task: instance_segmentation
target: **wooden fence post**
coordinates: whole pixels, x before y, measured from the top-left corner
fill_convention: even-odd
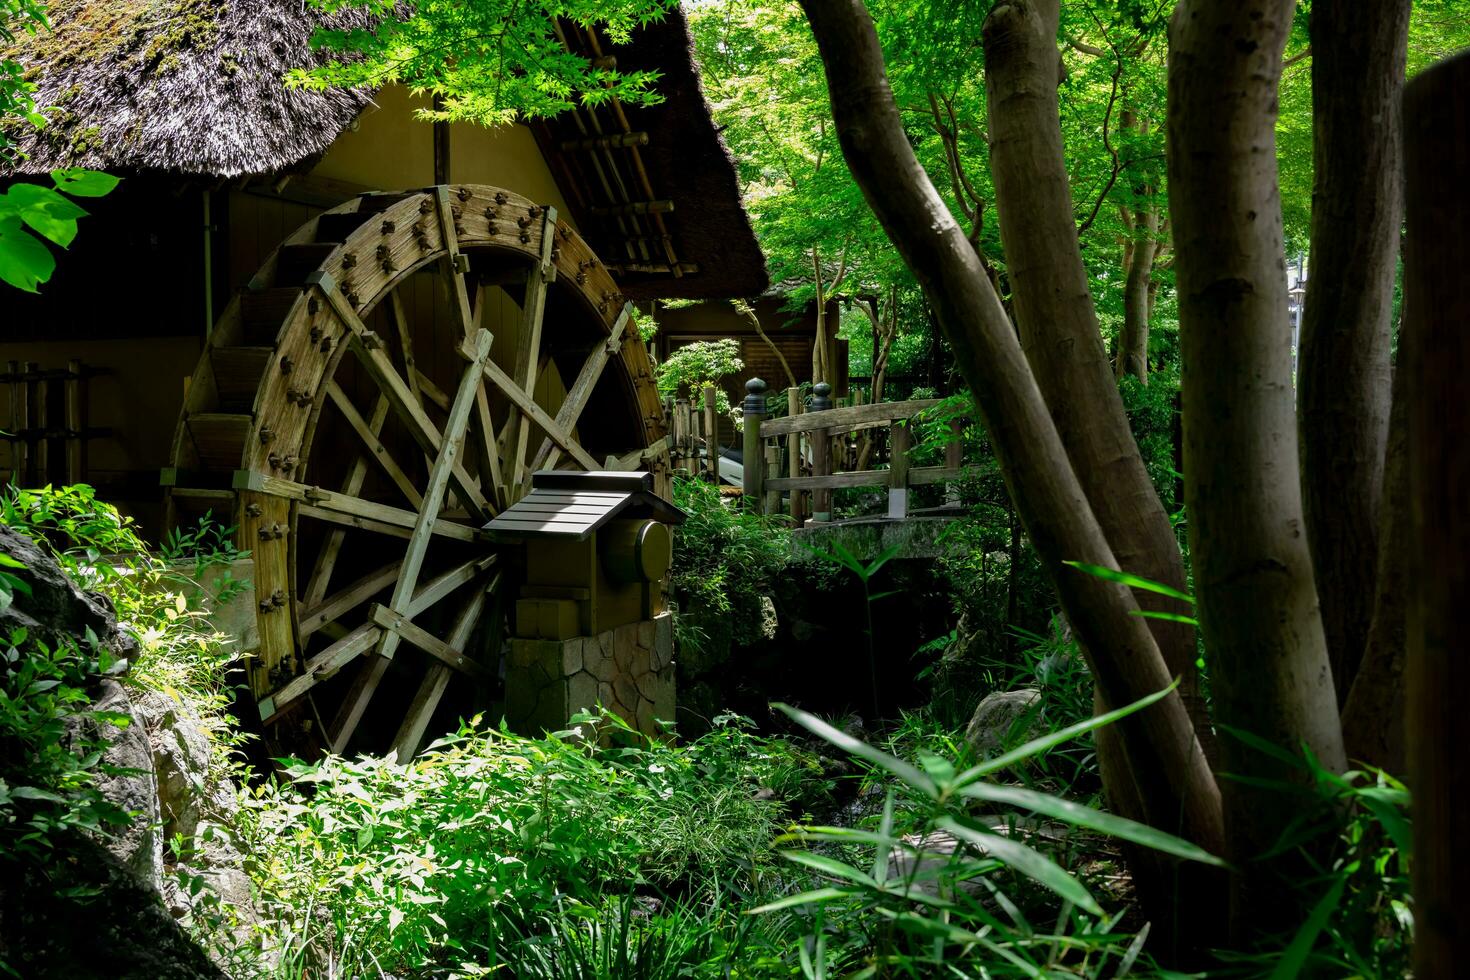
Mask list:
[[[746,395],[743,406],[743,452],[742,461],[744,506],[758,513],[763,512],[764,456],[760,428],[766,414],[766,395],[767,385],[761,378],[753,378],[746,383]]]
[[[20,379],[21,363],[12,359],[6,363],[6,372],[8,376],[8,414],[6,428],[9,447],[11,470],[8,483],[17,486],[23,483],[22,441],[17,436],[24,427],[22,404],[24,404],[25,390]]]
[[[890,425],[890,465],[888,518],[893,519],[905,519],[908,515],[908,486],[909,464],[908,453],[912,443],[912,433],[906,423],[896,421]]]
[[[716,404],[716,388],[712,385],[706,385],[703,390],[706,467],[710,480],[715,485],[719,485],[719,462],[720,454],[718,420]]]
[[[691,471],[690,461],[689,403],[687,399],[679,398],[674,401],[673,424],[675,447],[675,464],[677,468],[687,473]]]
[[[811,430],[813,465],[813,477],[829,476],[832,471],[832,457],[829,431],[821,427]],[[812,522],[830,522],[832,515],[832,488],[822,487],[812,490]],[[831,398],[831,386],[824,382],[814,385],[811,409],[813,413],[831,409],[833,405]]]
[[[949,422],[950,442],[946,445],[945,460],[946,468],[958,474],[963,468],[963,448],[964,423],[959,418]],[[960,500],[958,482],[946,482],[946,493],[945,502],[947,506],[957,506]]]
[[[84,480],[86,442],[82,379],[83,365],[79,359],[68,360],[66,378],[64,382],[65,400],[66,456],[66,483],[74,485]]]
[[[39,365],[34,362],[25,362],[23,368],[25,378],[21,402],[20,425],[16,430],[21,436],[21,475],[18,484],[25,486],[39,485],[36,476],[34,440],[33,436],[34,420],[32,405],[35,401],[36,377],[39,371]]]
[[[801,476],[801,432],[792,432],[787,437],[787,464],[785,476],[792,478]],[[792,489],[789,493],[789,512],[793,522],[799,526],[805,513],[802,492]],[[803,410],[799,387],[793,386],[786,390],[788,405],[788,415],[793,418],[802,414]]]
[[[764,471],[766,475],[774,474],[779,475],[780,471],[781,452],[780,447],[774,444],[763,447],[765,467]],[[764,497],[761,513],[768,515],[778,514],[781,509],[781,494],[779,490],[768,489],[764,493]]]

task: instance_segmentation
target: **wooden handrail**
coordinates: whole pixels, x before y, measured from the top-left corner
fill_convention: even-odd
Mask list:
[[[837,408],[769,420],[762,423],[760,432],[762,439],[791,433],[821,430],[845,430],[889,422],[906,420],[926,410],[941,404],[943,399],[923,399],[901,402],[885,402]]]

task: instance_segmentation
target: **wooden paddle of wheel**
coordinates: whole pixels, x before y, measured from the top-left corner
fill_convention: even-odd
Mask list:
[[[392,747],[403,760],[417,751],[445,698],[494,681],[514,568],[480,530],[490,518],[526,493],[531,472],[545,467],[624,468],[664,464],[663,419],[646,352],[613,281],[583,240],[550,209],[493,187],[457,185],[406,193],[364,195],[310,221],[278,248],[218,325],[194,375],[175,441],[169,518],[176,523],[208,509],[233,512],[240,546],[254,553],[259,649],[247,672],[271,746],[298,750]],[[355,734],[390,731],[392,741],[354,739]]]

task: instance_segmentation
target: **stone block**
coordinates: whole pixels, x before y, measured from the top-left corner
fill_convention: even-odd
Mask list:
[[[610,682],[616,674],[617,670],[615,662],[609,651],[605,651],[596,638],[588,638],[584,647],[584,669],[591,673],[601,681]]]
[[[650,652],[655,646],[656,626],[653,620],[645,620],[637,624],[639,647]]]
[[[611,707],[615,700],[613,688],[611,684],[607,682],[602,682],[598,684],[598,698],[602,705],[606,707]]]
[[[662,670],[672,662],[673,652],[672,613],[661,613],[654,621],[654,638],[651,661],[654,670]]]
[[[653,703],[645,698],[640,698],[636,712],[636,728],[645,735],[654,736],[661,734],[661,730],[656,720],[656,714]]]
[[[612,681],[612,688],[616,701],[626,709],[630,706],[636,706],[638,697],[638,689],[631,677],[621,674]],[[627,713],[623,714],[624,719],[632,722],[633,718]]]
[[[630,624],[616,628],[613,632],[614,658],[619,674],[628,674],[632,669],[633,658],[637,647],[637,631],[636,624]]]
[[[595,707],[598,700],[598,683],[596,678],[584,671],[580,671],[567,680],[567,706],[570,712],[581,710],[589,710]]]
[[[561,663],[562,676],[571,677],[583,669],[583,656],[584,638],[576,637],[562,642]]]

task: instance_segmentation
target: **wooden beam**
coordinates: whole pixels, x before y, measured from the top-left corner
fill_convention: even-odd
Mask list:
[[[329,398],[366,446],[368,450],[413,507],[417,508],[422,502],[422,497],[407,475],[397,463],[366,421],[361,416],[346,394],[334,380],[328,382],[326,390]]]
[[[513,381],[534,403],[547,289],[555,277],[555,267],[551,260],[551,251],[554,245],[556,210],[547,206],[543,215],[539,264],[531,269],[525,291],[515,360],[511,376]],[[512,412],[505,435],[507,492],[518,496],[526,477],[526,455],[528,447],[529,423],[524,416]]]
[[[865,423],[876,422],[886,423],[899,420],[906,420],[941,403],[942,399],[923,399],[903,402],[885,402],[831,409],[764,421],[761,427],[761,437],[766,438],[790,433],[820,430],[835,430],[859,426]]]
[[[235,488],[261,491],[276,497],[302,502],[300,513],[311,516],[332,515],[363,519],[367,525],[350,520],[333,522],[365,527],[372,522],[396,529],[411,529],[415,527],[421,513],[307,485],[248,471],[237,471]],[[463,541],[484,540],[480,528],[440,519],[433,522],[432,533]]]
[[[303,673],[278,690],[258,702],[260,717],[267,724],[271,723],[288,707],[317,685],[335,675],[340,669],[371,650],[382,633],[382,629],[372,623],[365,623],[307,660]]]
[[[561,141],[560,149],[564,152],[576,152],[635,146],[646,146],[649,142],[649,133],[640,131],[635,131],[581,139]]]
[[[626,330],[631,322],[632,304],[624,304],[606,339],[592,349],[568,392],[554,421],[563,431],[570,433],[575,427],[609,360],[621,350]],[[562,451],[547,437],[528,468],[527,481],[530,473],[545,468],[555,468]]]
[[[445,426],[441,447],[432,467],[424,495],[424,502],[410,538],[401,572],[387,608],[399,616],[406,613],[412,601],[439,511],[457,465],[456,460],[475,402],[475,393],[479,388],[481,370],[490,362],[491,334],[480,329],[466,346],[469,363],[465,367]],[[339,710],[332,736],[332,749],[339,754],[345,750],[385,669],[385,661],[391,659],[402,634],[396,630],[382,634],[375,649],[376,656]]]
[[[360,605],[395,581],[401,568],[402,562],[392,562],[363,576],[321,603],[307,610],[300,618],[298,630],[298,642],[303,645],[311,635],[328,623],[336,621],[343,615]]]
[[[588,209],[591,215],[598,217],[620,217],[632,215],[655,214],[668,213],[674,211],[674,201],[666,200],[655,200],[637,201],[619,205],[607,206],[594,206]]]
[[[304,607],[309,608],[319,605],[326,594],[346,532],[339,528],[333,528],[327,535],[322,548],[317,556],[305,594],[300,598]],[[342,489],[346,495],[355,496],[360,490],[367,473],[368,460],[360,453],[352,463]],[[369,431],[376,436],[381,430],[389,410],[387,398],[380,394],[376,402],[369,424]]]
[[[436,206],[442,236],[447,252],[444,265],[450,292],[449,303],[462,342],[471,338],[478,327],[475,309],[470,299],[464,273],[465,263],[462,259],[448,188],[442,186],[435,189]],[[476,393],[471,427],[476,440],[474,444],[480,458],[480,477],[489,476],[492,495],[498,507],[506,508],[510,502],[502,476],[498,448],[487,394],[481,387]],[[447,396],[443,407],[448,410]]]
[[[392,750],[398,763],[406,763],[416,754],[429,724],[452,675],[451,669],[443,663],[433,663],[429,667],[393,740]],[[476,588],[456,618],[446,641],[452,649],[463,650],[468,643],[483,612],[487,593],[494,590],[501,578],[497,575],[486,588]]]
[[[350,347],[369,375],[388,398],[394,411],[404,419],[410,434],[425,452],[432,456],[441,453],[442,436],[381,350],[381,343],[373,332],[366,327],[347,303],[331,276],[318,272],[309,275],[307,286],[316,285],[348,333]],[[498,511],[480,492],[474,480],[456,463],[451,473],[455,489],[468,510],[479,520],[486,522]]]
[[[493,679],[486,668],[454,647],[413,623],[403,615],[381,604],[374,604],[369,613],[371,622],[438,659],[448,667],[480,680],[489,680]]]
[[[531,417],[561,449],[573,457],[584,469],[595,470],[599,468],[596,460],[589,454],[528,395],[493,361],[487,361],[484,366],[484,372],[491,382],[501,389],[520,411]]]

